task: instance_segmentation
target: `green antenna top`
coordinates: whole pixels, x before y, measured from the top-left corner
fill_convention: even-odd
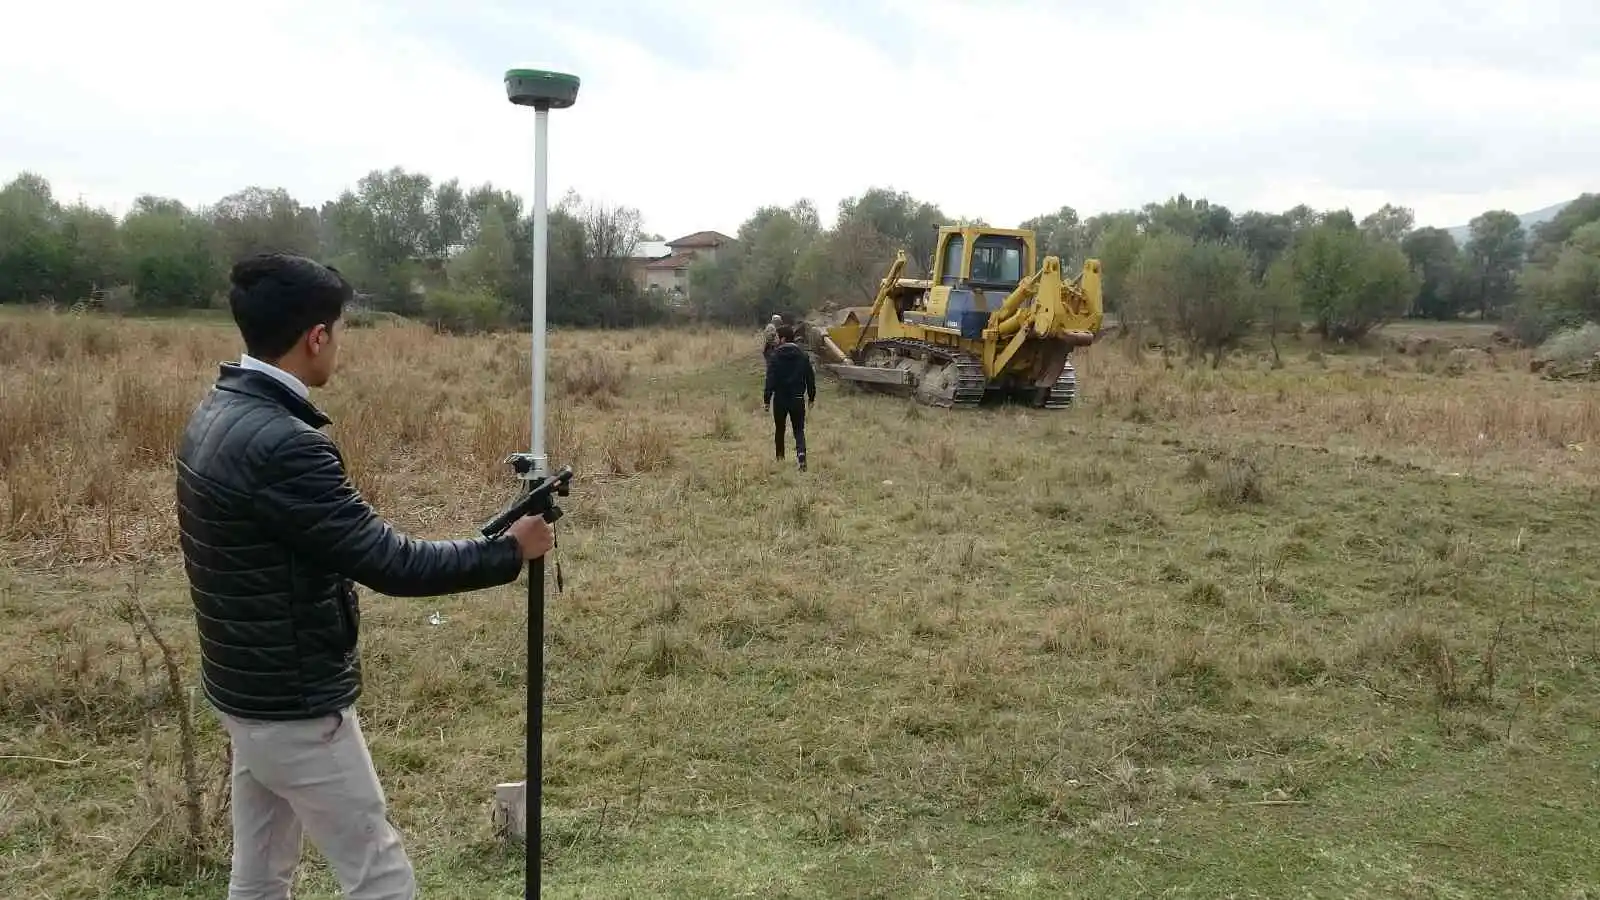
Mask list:
[[[575,103],[581,79],[574,75],[552,71],[522,68],[507,70],[504,79],[508,98],[513,104],[545,109],[570,107]]]

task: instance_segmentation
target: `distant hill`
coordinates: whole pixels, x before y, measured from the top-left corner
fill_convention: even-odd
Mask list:
[[[1568,200],[1531,212],[1521,214],[1519,218],[1524,229],[1528,232],[1530,239],[1533,226],[1552,219],[1573,201]],[[1460,225],[1444,229],[1453,237],[1458,246],[1464,246],[1470,237],[1470,225]]]

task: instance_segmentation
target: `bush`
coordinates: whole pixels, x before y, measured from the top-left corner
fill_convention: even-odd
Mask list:
[[[467,334],[493,330],[504,326],[507,322],[506,310],[495,296],[483,292],[440,288],[431,291],[422,299],[422,317],[439,331]]]
[[[1249,277],[1249,257],[1241,248],[1212,241],[1193,242],[1178,235],[1164,234],[1150,240],[1139,256],[1127,283],[1136,305],[1157,325],[1162,335],[1182,338],[1195,358],[1211,353],[1213,367],[1219,365],[1223,354],[1249,333],[1257,316],[1257,298]]]
[[[1374,329],[1404,314],[1421,283],[1398,244],[1373,238],[1356,231],[1325,223],[1311,228],[1298,238],[1288,254],[1288,280],[1301,309],[1312,316],[1321,336],[1338,341],[1358,341]]]
[[[386,325],[404,324],[409,321],[402,316],[391,312],[379,310],[366,306],[356,305],[347,308],[344,317],[347,326],[353,328],[369,328]]]
[[[1551,377],[1589,377],[1596,371],[1596,362],[1600,355],[1600,326],[1590,321],[1580,327],[1559,332],[1541,345],[1534,356],[1533,368]]]
[[[1526,267],[1518,277],[1518,296],[1509,325],[1513,334],[1526,343],[1537,343],[1560,331],[1580,328],[1600,315],[1600,221],[1578,228],[1550,262]]]

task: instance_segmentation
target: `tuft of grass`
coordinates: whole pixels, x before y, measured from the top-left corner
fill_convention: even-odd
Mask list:
[[[712,415],[710,427],[710,435],[713,439],[721,441],[734,441],[738,436],[739,431],[731,404],[724,403],[717,406]]]
[[[631,365],[603,352],[583,349],[554,371],[554,383],[562,398],[577,402],[586,402],[604,409],[611,409],[615,399],[621,396],[628,382]]]
[[[1197,606],[1222,607],[1226,602],[1226,595],[1223,589],[1213,581],[1204,581],[1195,584],[1183,594],[1185,602]]]
[[[1267,499],[1264,471],[1258,461],[1250,457],[1235,456],[1226,460],[1219,470],[1208,475],[1207,497],[1216,507],[1229,508],[1265,503]]]

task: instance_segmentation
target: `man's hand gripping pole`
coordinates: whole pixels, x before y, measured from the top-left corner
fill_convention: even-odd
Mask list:
[[[482,527],[480,532],[486,537],[497,537],[524,515],[542,515],[548,523],[554,524],[564,513],[555,503],[554,496],[569,496],[572,473],[571,466],[564,466],[553,475],[529,478],[531,461],[521,454],[516,454],[506,460],[527,484],[525,492]]]

